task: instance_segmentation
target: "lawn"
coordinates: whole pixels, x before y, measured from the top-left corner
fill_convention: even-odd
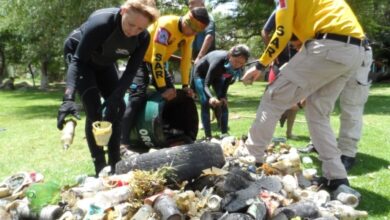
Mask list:
[[[13,91],[0,91],[0,181],[8,176],[20,171],[34,171],[42,173],[47,180],[53,180],[63,185],[73,183],[77,175],[93,173],[93,167],[84,135],[84,115],[78,123],[74,143],[67,151],[63,150],[60,141],[61,132],[56,129],[56,118],[58,107],[61,103],[61,99],[63,88],[55,86],[49,93],[33,89]],[[364,117],[363,136],[359,144],[358,164],[350,171],[349,177],[352,187],[360,191],[363,197],[358,209],[369,211],[370,219],[390,219],[390,161],[390,105],[390,84],[374,84],[371,90]],[[229,104],[230,118],[229,125],[231,134],[238,137],[246,133],[253,120],[259,101],[264,89],[264,83],[257,82],[252,86],[244,86],[239,83],[232,85],[230,89]],[[308,131],[303,111],[299,111],[293,133],[300,138],[287,142],[291,145],[297,147],[303,147],[309,142]],[[339,110],[337,106],[331,116],[331,122],[335,132],[338,133],[339,121]],[[275,136],[284,136],[286,130],[277,126]],[[199,130],[198,138],[203,136],[203,130]],[[310,155],[318,164],[315,153]]]

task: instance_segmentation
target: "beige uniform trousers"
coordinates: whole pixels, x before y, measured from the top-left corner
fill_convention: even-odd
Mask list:
[[[306,42],[303,47],[289,62],[281,71],[279,76],[269,87],[263,96],[257,111],[255,119],[248,133],[248,138],[246,143],[249,153],[256,157],[256,162],[263,162],[264,150],[271,140],[277,123],[282,113],[300,100],[307,97],[305,113],[313,143],[319,153],[319,158],[322,162],[322,166],[323,176],[329,179],[339,179],[346,178],[347,174],[340,158],[341,154],[338,148],[335,136],[330,125],[330,114],[332,111],[336,100],[347,81],[360,67],[363,61],[364,53],[365,49],[363,47],[332,40],[324,39],[319,40],[311,40]]]
[[[341,110],[340,121],[340,125],[338,143],[338,147],[341,151],[342,155],[345,155],[351,157],[355,157],[357,152],[357,144],[360,139],[362,130],[364,106],[368,98],[370,85],[372,85],[368,81],[368,76],[370,68],[372,61],[372,50],[370,49],[365,51],[365,57],[363,62],[360,68],[358,69],[357,74],[351,77],[346,84],[340,95],[340,106]]]

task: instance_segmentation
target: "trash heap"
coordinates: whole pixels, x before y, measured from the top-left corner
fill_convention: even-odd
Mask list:
[[[92,220],[96,219],[165,220],[198,219],[205,220],[288,219],[359,219],[368,217],[367,211],[355,210],[361,198],[360,193],[345,185],[340,185],[335,191],[329,192],[323,189],[317,182],[316,170],[311,166],[312,160],[308,157],[301,159],[296,149],[286,144],[276,141],[266,149],[265,163],[260,167],[256,167],[254,158],[248,154],[241,140],[231,137],[227,137],[221,140],[214,139],[209,142],[198,143],[174,147],[139,155],[133,155],[125,158],[117,164],[115,175],[102,175],[98,177],[79,176],[75,185],[62,187],[50,181],[46,181],[41,174],[22,172],[5,179],[0,186],[0,220],[31,219]]]

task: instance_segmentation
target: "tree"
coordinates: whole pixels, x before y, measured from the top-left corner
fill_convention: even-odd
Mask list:
[[[125,0],[103,0],[99,1],[85,0],[44,0],[12,1],[0,0],[0,65],[0,81],[6,65],[12,65],[17,66],[19,71],[26,72],[29,64],[39,67],[41,74],[41,88],[45,89],[50,81],[55,81],[64,79],[63,42],[70,32],[84,22],[93,11],[100,8],[120,6]],[[209,0],[211,10],[220,4],[233,1],[238,2],[238,6],[230,16],[218,14],[214,15],[217,27],[217,47],[221,49],[228,49],[233,45],[239,43],[246,43],[252,50],[253,57],[258,57],[264,48],[260,35],[261,28],[275,6],[273,0],[258,1],[254,0]],[[371,40],[375,42],[375,55],[382,57],[388,57],[390,52],[390,1],[374,0],[347,0],[358,17]],[[188,9],[186,5],[187,0],[156,0],[162,15],[171,14],[184,14]]]
[[[5,50],[8,56],[16,58],[9,61],[12,63],[26,66],[31,63],[40,66],[41,74],[41,89],[46,89],[50,78],[57,79],[64,75],[60,68],[63,64],[62,52],[64,40],[71,30],[81,24],[91,12],[99,8],[115,6],[115,1],[92,1],[80,0],[82,1],[71,0],[67,1],[63,0],[31,0],[27,1],[7,1],[1,4],[0,9],[1,16],[0,19],[2,26],[0,26],[0,33],[8,33],[20,42],[16,42],[9,38],[4,41],[7,49]],[[120,1],[116,1],[118,6]]]
[[[238,6],[235,13],[227,17],[226,16],[222,17],[217,15],[217,39],[218,47],[226,49],[238,42],[248,44],[252,51],[252,56],[258,56],[264,50],[264,45],[260,37],[260,31],[269,16],[274,9],[275,5],[273,0],[262,1],[252,0],[238,0]],[[390,50],[390,38],[385,36],[390,36],[390,1],[374,0],[346,0],[350,5],[357,16],[368,36],[375,45],[374,53],[379,56],[389,56]],[[219,1],[211,1],[212,3],[227,2],[221,0]]]

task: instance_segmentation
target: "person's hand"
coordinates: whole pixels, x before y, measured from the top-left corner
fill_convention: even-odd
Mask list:
[[[294,40],[290,41],[291,44],[295,50],[299,51],[302,46],[302,42],[298,40]]]
[[[221,103],[217,98],[213,97],[212,96],[209,100],[209,105],[213,107],[216,107],[220,105]]]
[[[221,98],[220,100],[221,106],[226,106],[227,108],[228,104],[228,100],[225,98]]]
[[[71,115],[80,120],[80,116],[77,110],[77,108],[75,102],[71,100],[65,100],[67,101],[63,101],[58,111],[57,120],[57,128],[60,130],[62,130],[65,122],[65,118],[69,115]]]
[[[124,100],[123,101],[124,93],[120,90],[116,90],[118,91],[115,91],[106,99],[101,108],[103,109],[105,108],[104,116],[103,119],[107,121],[113,122],[114,121],[119,117],[121,117],[124,111],[125,107]]]
[[[261,73],[261,71],[257,69],[255,68],[257,67],[253,67],[249,69],[245,72],[245,73],[241,79],[244,85],[250,85],[256,80],[260,77]]]
[[[290,109],[294,111],[298,111],[300,109],[298,105],[299,104],[294,104]]]
[[[188,96],[192,98],[194,98],[194,92],[191,88],[187,87],[185,87],[182,89],[187,95]]]
[[[173,88],[169,88],[165,90],[161,95],[165,100],[169,101],[175,98],[176,96],[176,90]]]
[[[201,58],[196,57],[198,58],[195,59],[193,64],[197,64],[200,59]]]

